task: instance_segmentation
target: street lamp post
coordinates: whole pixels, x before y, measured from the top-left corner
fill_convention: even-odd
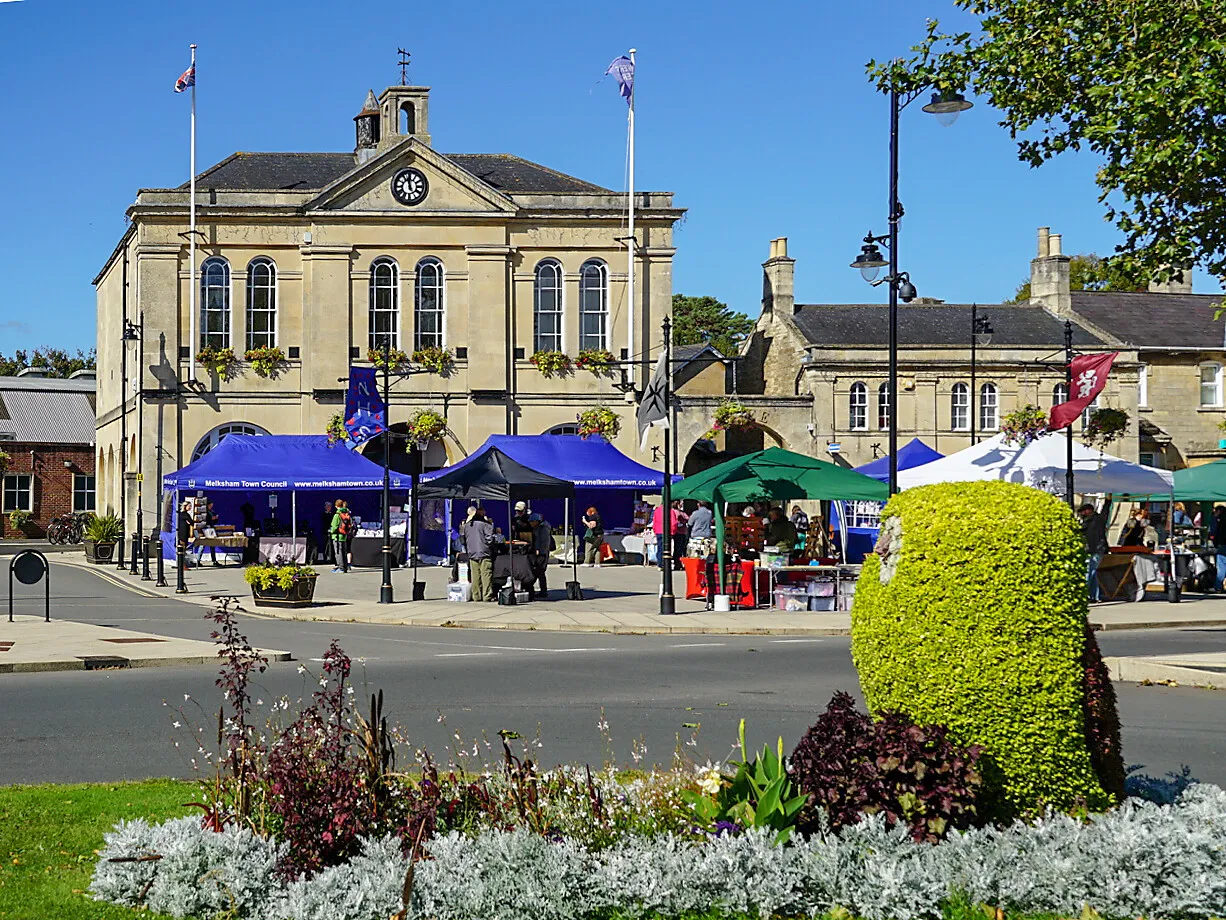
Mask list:
[[[980,398],[977,393],[976,368],[976,356],[977,346],[985,346],[990,344],[994,331],[986,314],[978,312],[977,304],[972,304],[971,331],[971,403],[971,445],[977,443],[976,430],[976,414],[980,407]]]
[[[911,302],[916,296],[916,290],[907,273],[898,271],[899,225],[904,213],[898,195],[898,168],[899,122],[901,111],[918,97],[923,89],[912,90],[905,97],[893,88],[889,92],[890,107],[888,232],[886,236],[866,235],[861,252],[850,266],[860,270],[866,281],[872,284],[889,283],[888,345],[889,353],[889,488],[890,495],[897,492],[897,454],[898,426],[897,422],[898,328],[898,301]],[[957,92],[942,91],[933,94],[931,102],[923,107],[923,111],[935,115],[942,126],[952,125],[960,113],[973,106]],[[882,258],[877,242],[886,245],[889,251],[888,260]],[[875,280],[880,268],[888,266],[889,273],[883,279]]]
[[[672,390],[671,373],[671,363],[672,359],[671,338],[672,324],[667,315],[663,322],[664,372],[664,410],[666,422],[663,431],[663,458],[661,555],[662,561],[662,578],[660,602],[660,615],[672,615],[676,613],[673,579],[671,494],[672,452],[671,443],[673,436],[671,425]]]
[[[135,403],[137,412],[137,491],[136,520],[134,532],[132,536],[130,574],[136,575],[138,571],[138,556],[147,555],[147,544],[142,544],[143,533],[143,396],[144,392],[142,376],[143,350],[143,310],[138,323],[126,321],[123,335],[125,355],[128,342],[137,342],[136,393]],[[147,557],[144,562],[142,580],[148,580],[149,576]]]
[[[379,600],[379,604],[392,604],[394,600],[394,591],[391,572],[390,503],[390,461],[392,437],[390,425],[390,370],[391,356],[390,335],[384,338],[383,385],[384,423],[385,427],[384,440],[382,507],[383,544],[382,551],[382,580]],[[408,536],[406,527],[406,542]]]

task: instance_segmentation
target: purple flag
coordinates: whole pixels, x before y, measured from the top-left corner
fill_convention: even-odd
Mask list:
[[[347,445],[351,450],[384,432],[387,426],[386,408],[378,391],[375,367],[351,367],[344,417],[344,425],[351,435]]]
[[[612,74],[619,84],[621,96],[626,99],[628,105],[632,105],[634,81],[634,62],[624,55],[613,60],[606,71],[606,75]]]

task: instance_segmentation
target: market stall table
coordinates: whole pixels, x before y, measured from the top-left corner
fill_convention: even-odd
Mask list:
[[[698,599],[711,603],[714,594],[721,593],[729,596],[731,607],[754,608],[763,605],[763,599],[769,597],[770,576],[766,569],[758,566],[752,561],[743,561],[738,564],[725,563],[724,591],[714,591],[713,587],[718,581],[715,561],[709,558],[683,557],[681,561],[686,577],[686,598],[691,600]]]
[[[356,567],[380,567],[382,563],[382,556],[384,541],[383,536],[363,537],[359,536],[353,538],[350,544],[351,559],[350,564]],[[397,567],[403,566],[407,557],[406,548],[406,540],[404,536],[392,536],[390,544],[393,565]]]
[[[307,538],[303,537],[294,538],[286,537],[260,537],[258,541],[258,561],[265,564],[279,561],[305,564],[307,560]]]
[[[196,537],[191,544],[191,553],[195,558],[195,562],[199,564],[206,549],[222,549],[228,552],[235,551],[241,556],[245,551],[248,545],[248,538],[244,535],[237,534],[229,536],[205,537]]]

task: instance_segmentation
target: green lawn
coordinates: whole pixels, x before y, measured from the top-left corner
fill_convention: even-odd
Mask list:
[[[18,786],[0,787],[0,920],[76,920],[80,918],[132,918],[138,915],[128,909],[93,901],[86,892],[104,835],[119,819],[143,817],[162,820],[188,812],[181,804],[198,798],[196,785],[168,780],[151,780],[138,783]],[[139,916],[154,917],[146,911]]]

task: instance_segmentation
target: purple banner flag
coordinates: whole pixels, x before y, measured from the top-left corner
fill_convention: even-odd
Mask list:
[[[372,367],[350,367],[349,383],[344,416],[344,424],[351,437],[346,446],[353,449],[387,430],[387,416],[386,407],[378,391],[376,369]]]
[[[606,71],[606,75],[613,75],[619,84],[621,96],[626,99],[628,105],[632,105],[634,81],[634,62],[624,55],[613,60]]]

